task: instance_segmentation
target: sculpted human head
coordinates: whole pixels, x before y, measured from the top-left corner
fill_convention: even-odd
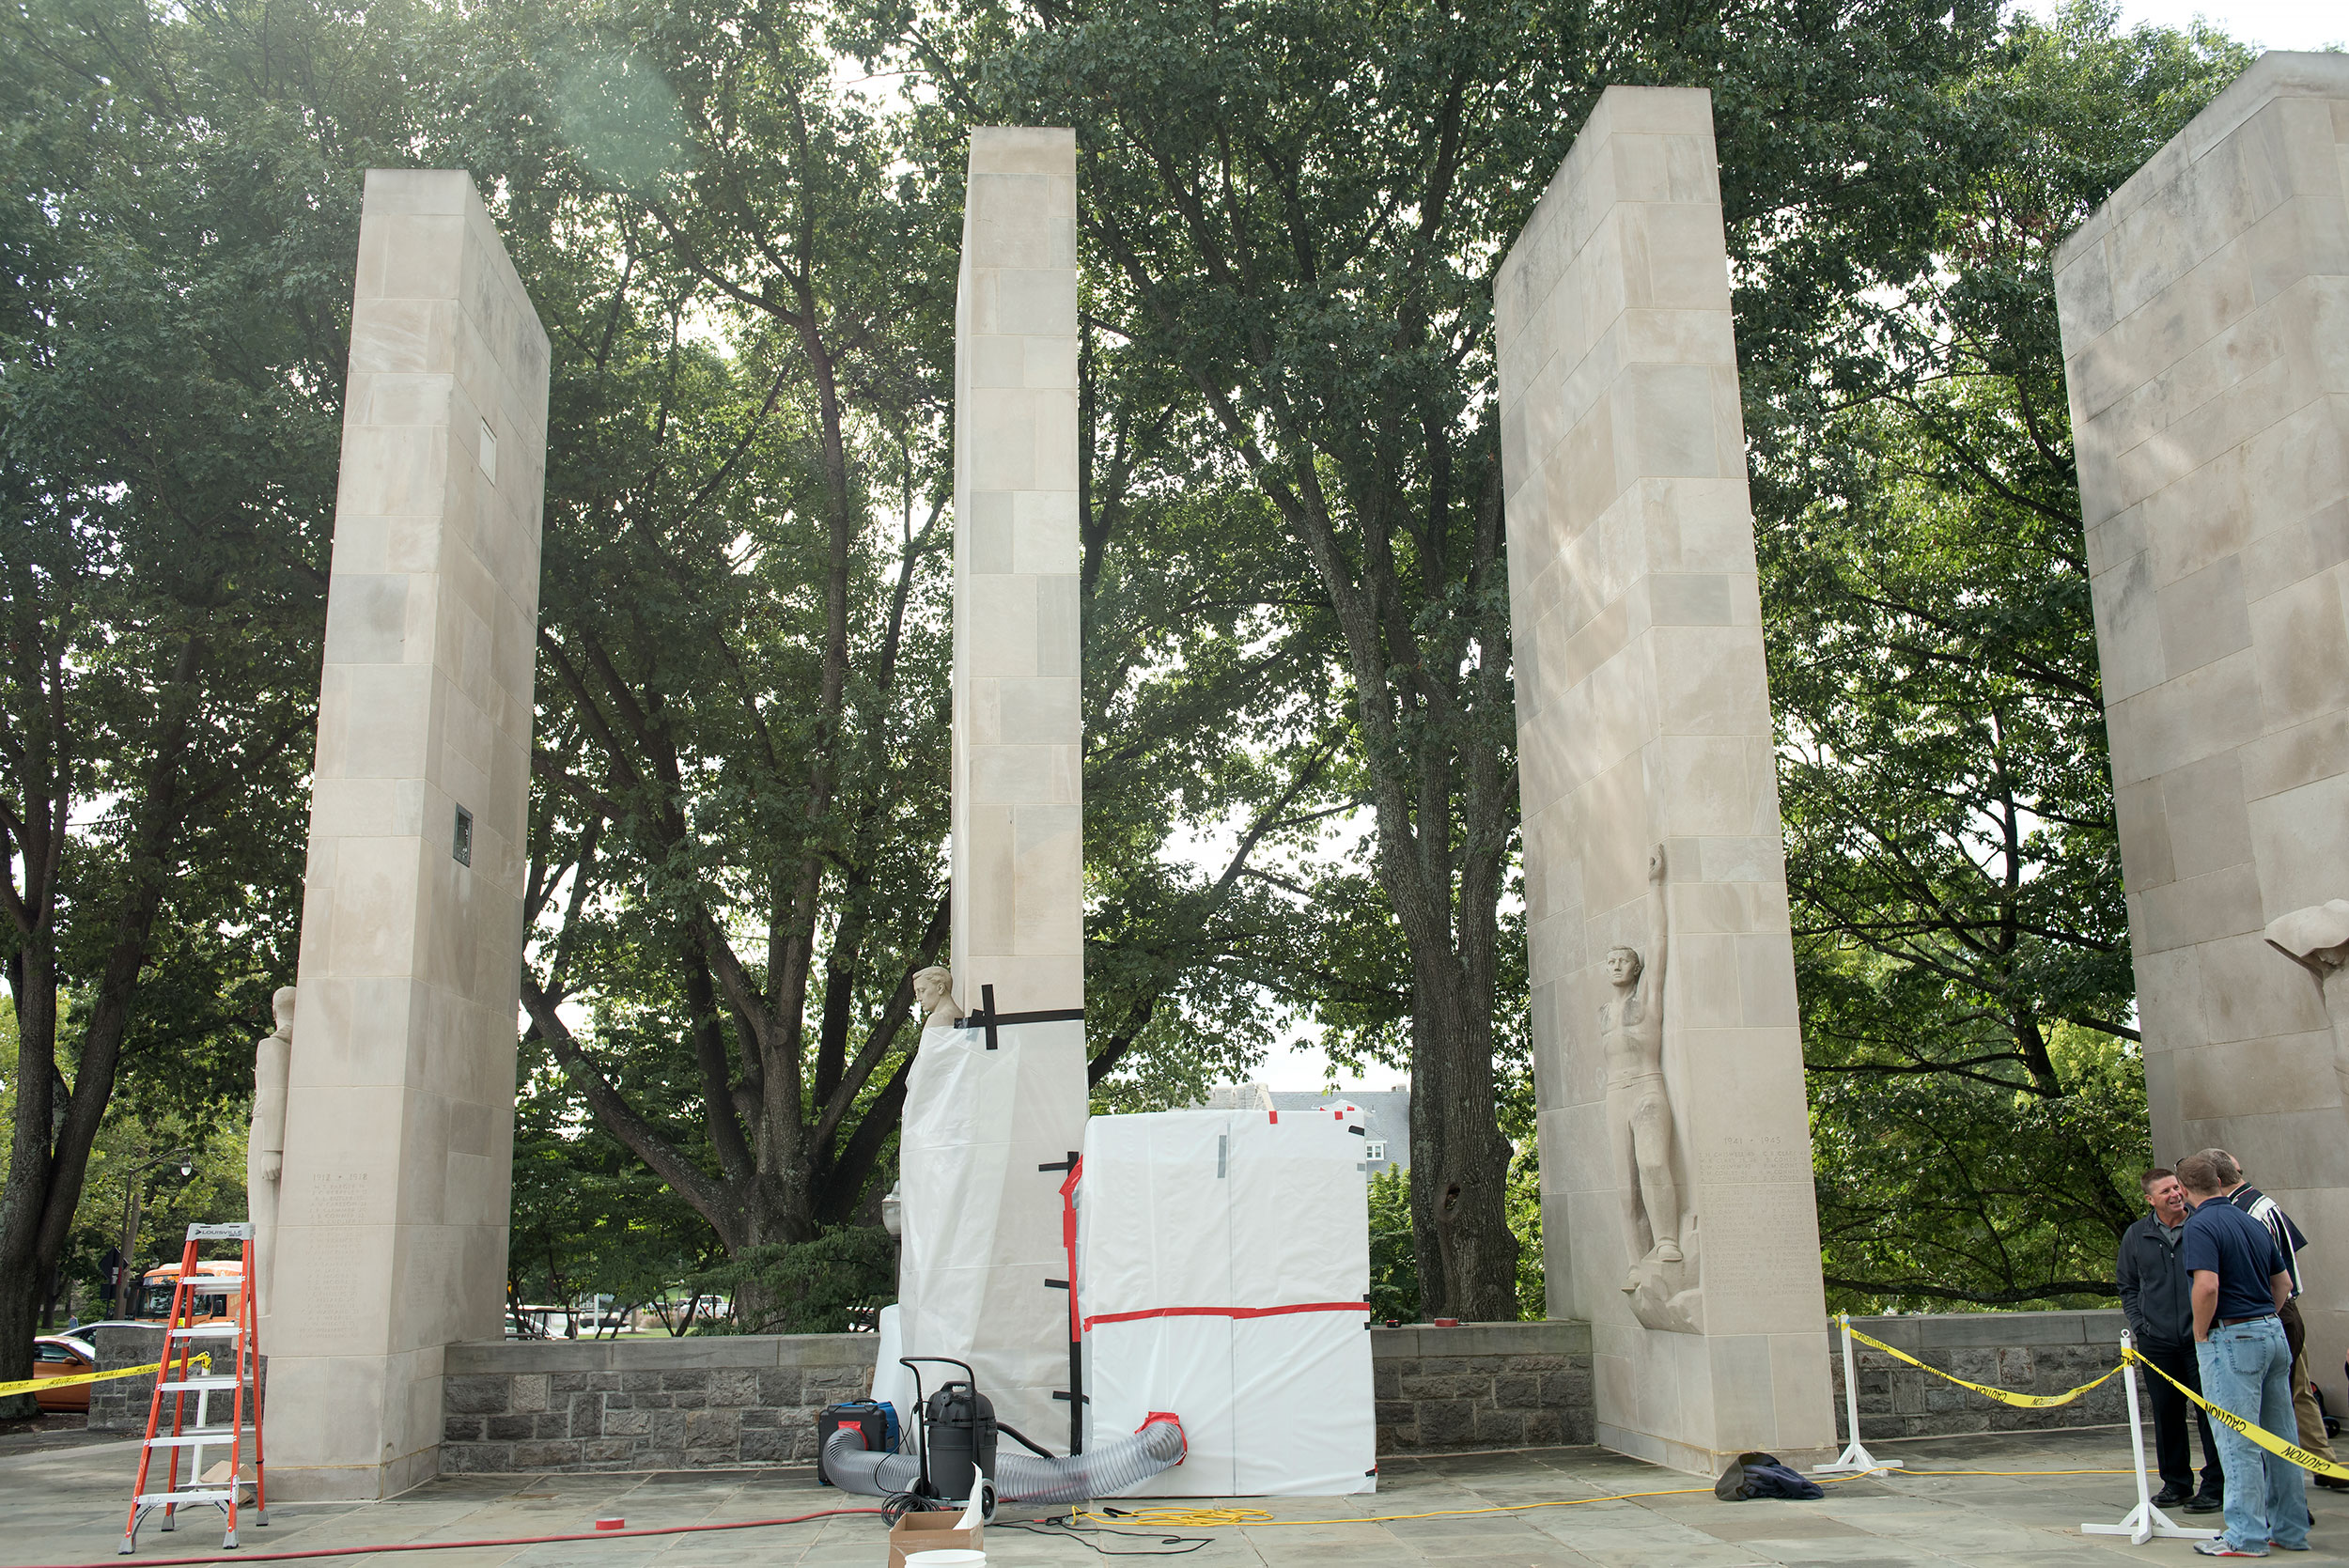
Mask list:
[[[1610,983],[1621,989],[1636,983],[1643,968],[1643,960],[1638,952],[1630,947],[1618,945],[1609,949],[1603,961]]]
[[[951,1001],[952,976],[950,969],[941,966],[930,966],[916,972],[913,978],[913,993],[918,1007],[926,1016]]]
[[[272,1009],[277,1032],[290,1038],[294,1021],[297,992],[294,986],[281,986],[272,993]]]

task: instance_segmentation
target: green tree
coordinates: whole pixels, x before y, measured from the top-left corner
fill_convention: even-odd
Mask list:
[[[531,1026],[607,1132],[692,1206],[735,1257],[808,1242],[854,1215],[883,1172],[912,1049],[911,979],[944,942],[944,552],[932,288],[942,260],[921,172],[902,169],[891,129],[833,87],[808,13],[786,5],[514,7],[495,28],[454,27],[431,151],[506,183],[503,226],[554,340],[529,916],[537,934],[521,986]]]
[[[568,1077],[535,1041],[517,1093],[508,1271],[509,1297],[514,1302],[568,1305],[599,1295],[613,1296],[620,1311],[663,1302],[677,1284],[720,1262],[724,1250],[717,1234],[687,1200],[594,1120]]]
[[[919,1035],[910,1014],[911,973],[941,956],[945,935],[946,377],[960,182],[923,142],[835,88],[806,9],[766,4],[537,11],[462,71],[468,100],[532,105],[510,142],[472,148],[474,164],[512,171],[508,225],[557,332],[532,911],[547,931],[523,984],[531,1020],[606,1129],[685,1197],[726,1243],[750,1317],[805,1305],[802,1250],[871,1218]],[[1283,730],[1237,751],[1221,739],[1297,679],[1295,662],[1253,648],[1264,588],[1245,556],[1214,546],[1210,522],[1237,497],[1128,483],[1137,471],[1162,481],[1168,423],[1145,398],[1123,399],[1097,424],[1084,566],[1089,730],[1097,1079],[1109,1096],[1179,1097],[1218,1064],[1246,1060],[1263,1005],[1243,955],[1273,914],[1239,873],[1256,844],[1311,824],[1288,781],[1327,766],[1328,742]],[[1176,817],[1212,817],[1237,802],[1251,817],[1222,875],[1193,878],[1155,855]],[[1085,355],[1088,410],[1104,377],[1130,386],[1152,374],[1142,357],[1105,347]]]
[[[1903,220],[1929,221],[1954,116],[1943,88],[1979,52],[1987,8],[1893,4],[1853,16],[1821,4],[1766,4],[1697,13],[1641,6],[1455,8],[1410,0],[1231,8],[1171,0],[970,0],[953,6],[871,5],[863,48],[895,52],[927,77],[942,118],[1075,124],[1089,281],[1101,318],[1188,382],[1194,460],[1256,490],[1273,526],[1247,543],[1268,581],[1307,582],[1286,617],[1312,633],[1326,723],[1346,740],[1326,788],[1358,804],[1370,829],[1361,862],[1322,868],[1298,907],[1362,908],[1383,931],[1348,948],[1388,961],[1333,967],[1322,952],[1292,972],[1298,993],[1332,1013],[1385,1014],[1413,1073],[1414,1245],[1426,1310],[1454,1316],[1514,1316],[1517,1249],[1507,1225],[1507,1148],[1495,1121],[1495,1018],[1509,1009],[1501,908],[1515,836],[1517,793],[1489,318],[1491,272],[1606,82],[1698,83],[1714,88],[1749,353],[1792,353],[1833,303],[1884,277],[1907,278],[1923,245]]]
[[[1407,1323],[1420,1321],[1422,1294],[1413,1240],[1408,1170],[1392,1164],[1371,1176],[1368,1186],[1370,1260],[1369,1313],[1373,1323]]]
[[[42,0],[0,18],[0,109],[11,130],[0,150],[8,273],[0,297],[0,620],[7,628],[0,692],[0,949],[15,1018],[14,1111],[0,1221],[0,1382],[25,1374],[41,1294],[70,1243],[89,1160],[117,1082],[128,1072],[231,1082],[246,1042],[266,1028],[268,989],[288,970],[303,820],[301,781],[312,730],[357,183],[319,179],[320,163],[348,168],[381,127],[389,66],[347,33],[297,22],[261,44],[240,11],[216,15],[213,26],[172,25],[124,0]],[[346,89],[333,115],[304,116],[297,86],[325,75]]]
[[[1187,385],[1167,366],[1116,333],[1087,321],[1080,362],[1081,485],[1089,1065],[1098,1109],[1146,1110],[1199,1104],[1211,1084],[1244,1077],[1306,999],[1298,987],[1299,927],[1311,924],[1310,892],[1281,870],[1353,805],[1330,786],[1343,744],[1317,692],[1314,634],[1286,613],[1312,590],[1295,572],[1268,574],[1266,549],[1277,527],[1259,492],[1197,452],[1215,443],[1185,410]]]
[[[1769,378],[1749,397],[1792,903],[1829,1291],[1847,1305],[2004,1304],[2108,1296],[2116,1237],[2140,1211],[2134,1174],[2147,1160],[2143,1091],[2091,606],[2050,276],[2053,246],[2247,64],[2248,52],[2211,32],[2117,31],[2112,8],[2082,0],[2046,26],[2024,17],[1953,99],[1975,129],[1973,171],[1923,226],[1931,256],[1899,290],[1854,300],[1823,332],[1805,375]]]
[[[117,1315],[110,1295],[115,1281],[101,1264],[109,1253],[121,1252],[135,1272],[179,1260],[188,1226],[236,1222],[245,1219],[245,1153],[250,1104],[223,1096],[177,1104],[177,1096],[149,1094],[135,1079],[117,1094],[92,1151],[79,1211],[54,1286],[74,1286],[84,1317],[95,1320]],[[126,1223],[135,1230],[125,1251]]]

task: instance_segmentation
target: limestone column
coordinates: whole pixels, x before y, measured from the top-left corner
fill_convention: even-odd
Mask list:
[[[964,1006],[977,1008],[989,983],[1002,1012],[1066,1010],[1082,1007],[1082,882],[1077,486],[1077,303],[1074,132],[1066,129],[980,128],[972,131],[957,325],[952,855],[952,960]]]
[[[1050,1169],[1081,1147],[1087,1105],[1083,999],[1079,597],[1075,140],[1070,129],[977,128],[972,134],[957,316],[952,784],[952,964],[963,1006],[978,1012],[992,992],[994,1023],[926,1030],[909,1080],[901,1145],[901,1321],[907,1353],[965,1358],[1001,1417],[1040,1442],[1069,1431],[1069,1296],[1044,1282],[1070,1275],[1062,1241],[1062,1174]]]
[[[1550,1313],[1593,1323],[1598,1440],[1625,1452],[1712,1474],[1738,1449],[1761,1448],[1790,1457],[1832,1444],[1817,1228],[1723,225],[1708,92],[1614,86],[1605,93],[1499,272],[1496,300],[1539,1131]],[[1661,1021],[1660,1079],[1642,1069],[1640,1041]]]
[[[436,1473],[443,1346],[502,1334],[549,355],[547,337],[467,173],[372,170],[365,187],[328,609],[272,1314],[264,1327],[272,1494],[291,1499],[387,1497]]]
[[[2059,248],[2055,277],[2086,532],[2155,1158],[2166,1163],[2205,1145],[2230,1148],[2315,1242],[2305,1271],[2311,1371],[2337,1402],[2349,1324],[2349,1121],[2322,994],[2313,977],[2263,939],[2268,921],[2349,895],[2349,57],[2274,52],[2261,57]]]

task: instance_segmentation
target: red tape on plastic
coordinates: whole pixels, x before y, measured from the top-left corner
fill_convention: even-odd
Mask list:
[[[1087,1331],[1098,1325],[1160,1318],[1196,1316],[1249,1319],[1312,1312],[1368,1312],[1367,1300],[1298,1304],[1265,1308],[1173,1307],[1088,1316],[1082,1320]]]

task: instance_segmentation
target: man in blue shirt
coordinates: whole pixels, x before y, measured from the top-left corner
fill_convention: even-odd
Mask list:
[[[2180,1260],[2191,1277],[2195,1337],[2204,1395],[2217,1406],[2274,1434],[2297,1432],[2290,1385],[2291,1352],[2278,1314],[2291,1287],[2286,1264],[2265,1226],[2222,1199],[2226,1183],[2207,1154],[2181,1159],[2175,1172],[2193,1206],[2184,1231]],[[2272,1546],[2294,1552],[2309,1549],[2304,1472],[2298,1466],[2262,1449],[2222,1423],[2218,1435],[2225,1472],[2225,1532],[2218,1540],[2196,1542],[2198,1554],[2224,1557],[2264,1557]]]
[[[2310,1243],[2278,1203],[2248,1183],[2238,1161],[2223,1149],[2204,1149],[2226,1186],[2226,1201],[2262,1222],[2275,1238],[2291,1281],[2291,1296],[2279,1314],[2294,1358],[2292,1378],[2300,1447],[2327,1461],[2336,1460],[2309,1374],[2306,1326],[2298,1299],[2306,1288],[2298,1255]],[[2317,1474],[2315,1484],[2334,1491],[2349,1491],[2349,1481]]]

